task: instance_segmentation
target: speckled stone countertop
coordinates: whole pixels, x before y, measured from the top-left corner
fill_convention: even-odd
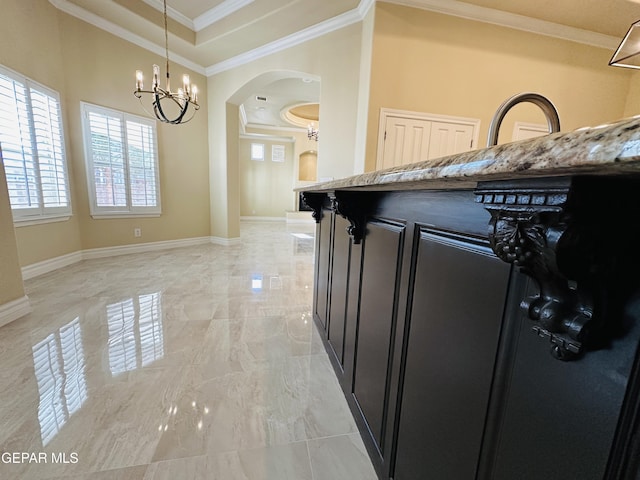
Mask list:
[[[640,115],[608,124],[582,128],[566,133],[557,133],[426,161],[298,188],[297,191],[370,190],[444,189],[474,188],[479,181],[505,180],[566,175],[610,175],[630,173],[640,173]]]

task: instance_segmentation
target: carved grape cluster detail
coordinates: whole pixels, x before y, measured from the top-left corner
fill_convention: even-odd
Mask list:
[[[540,228],[530,223],[516,220],[506,219],[499,219],[496,223],[494,230],[493,242],[498,246],[498,256],[505,261],[509,263],[513,263],[520,266],[526,264],[533,256],[536,249],[544,248],[546,241]]]

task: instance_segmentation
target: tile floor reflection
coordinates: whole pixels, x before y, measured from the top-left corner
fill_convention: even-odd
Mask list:
[[[33,313],[0,329],[0,479],[24,479],[187,480],[191,479],[254,480],[372,480],[376,478],[311,318],[314,226],[244,222],[241,229],[241,244],[228,247],[206,245],[87,261],[26,281]],[[32,454],[28,460],[15,462],[16,454]]]

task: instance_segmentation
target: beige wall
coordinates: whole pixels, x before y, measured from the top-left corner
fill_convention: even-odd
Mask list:
[[[361,36],[362,24],[354,24],[305,43],[212,76],[208,80],[210,165],[211,197],[211,217],[212,235],[225,238],[233,238],[239,236],[239,221],[232,212],[234,203],[239,196],[239,184],[234,182],[239,166],[237,160],[227,156],[227,122],[225,105],[229,102],[237,104],[245,100],[242,95],[242,87],[264,73],[283,70],[313,74],[321,80],[320,117],[322,126],[318,165],[319,178],[340,178],[353,175],[356,150],[356,139],[361,49]],[[229,126],[236,128],[237,118],[230,117]]]
[[[49,3],[33,0],[7,0],[2,2],[2,14],[0,18],[0,28],[3,38],[3,45],[0,49],[0,64],[10,68],[49,87],[60,94],[63,111],[63,118],[66,136],[66,144],[69,161],[69,175],[73,177],[73,164],[70,153],[68,138],[70,116],[66,104],[66,85],[62,51],[60,41],[60,26],[58,20],[58,10]],[[71,184],[71,192],[72,206],[74,214],[69,221],[34,226],[20,227],[16,229],[16,236],[21,266],[34,263],[42,260],[67,254],[80,250],[81,246],[78,212],[78,199]],[[44,237],[47,241],[41,242]]]
[[[0,152],[0,306],[24,296],[24,291],[21,273],[19,263],[18,253],[8,193],[2,158]]]
[[[162,58],[71,16],[60,13],[61,37],[65,73],[67,78],[67,96],[68,126],[74,175],[73,180],[77,200],[75,208],[80,219],[83,249],[209,236],[208,148],[207,135],[207,109],[206,102],[190,123],[180,125],[157,124],[162,214],[159,218],[93,219],[90,215],[79,102],[84,101],[142,116],[148,116],[133,94],[135,70],[141,69],[150,77],[152,63],[163,65]],[[206,78],[177,64],[171,64],[172,78],[181,79],[182,73],[188,73],[193,83],[198,85],[202,93],[201,98],[206,98]],[[132,233],[135,227],[141,228],[142,236],[136,239]]]
[[[283,191],[278,193],[281,197],[281,203],[280,212],[278,216],[282,215],[282,207],[286,210],[297,210],[298,198],[298,193],[293,191],[293,189],[301,186],[313,184],[318,182],[317,171],[317,155],[322,141],[318,142],[308,138],[307,134],[305,129],[298,130],[288,129],[287,130],[267,129],[252,127],[245,128],[247,134],[266,135],[293,138],[291,145],[292,168],[290,173],[289,169],[282,170],[283,178],[281,182]],[[310,151],[316,152],[316,157],[315,168],[309,173],[315,179],[305,181],[300,179],[300,155]],[[241,179],[246,175],[242,162],[240,162],[240,170],[239,174]],[[321,122],[318,124],[321,129]],[[243,216],[247,214],[242,213]]]
[[[628,70],[607,66],[611,54],[608,50],[474,21],[386,3],[376,3],[368,124],[366,170],[375,170],[379,113],[381,107],[476,118],[481,120],[480,147],[484,147],[491,118],[498,107],[506,98],[524,91],[538,92],[551,100],[558,110],[563,131],[569,131],[582,126],[615,120],[627,115],[630,110],[625,110],[630,74]],[[546,124],[543,114],[533,106],[520,105],[505,117],[499,142],[510,140],[512,126],[515,120]]]
[[[162,208],[163,214],[158,218],[94,220],[90,217],[80,111],[80,100],[139,115],[147,115],[133,95],[135,69],[143,69],[149,77],[152,63],[163,64],[162,58],[58,10],[47,1],[35,0],[5,0],[2,5],[3,13],[0,22],[3,33],[3,47],[0,51],[0,63],[42,83],[59,92],[62,102],[73,213],[70,221],[16,228],[16,233],[21,266],[85,249],[197,237],[209,236],[209,206],[207,112],[206,101],[192,122],[185,125],[173,126],[158,123],[158,138]],[[202,92],[201,98],[206,99],[206,78],[177,64],[171,64],[173,78],[181,78],[182,73],[189,73]],[[133,237],[134,226],[142,229],[142,238]]]
[[[292,191],[294,187],[294,160],[293,155],[294,143],[275,140],[255,139],[243,139],[239,141],[240,195],[240,216],[286,217],[284,212],[294,210],[294,196]],[[265,148],[265,161],[255,161],[250,158],[251,143],[262,143]],[[282,145],[285,150],[285,162],[273,162],[271,156],[273,145]]]
[[[640,114],[640,71],[632,70],[631,72],[629,92],[626,100],[624,113],[623,117],[629,117],[634,116]]]

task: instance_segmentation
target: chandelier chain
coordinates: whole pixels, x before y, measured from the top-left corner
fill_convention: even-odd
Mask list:
[[[170,75],[169,72],[169,60],[168,37],[168,30],[167,7],[167,0],[164,0],[164,10],[163,14],[164,20],[165,45],[166,65],[166,72],[167,82],[169,82]],[[170,85],[167,85],[168,90]]]

